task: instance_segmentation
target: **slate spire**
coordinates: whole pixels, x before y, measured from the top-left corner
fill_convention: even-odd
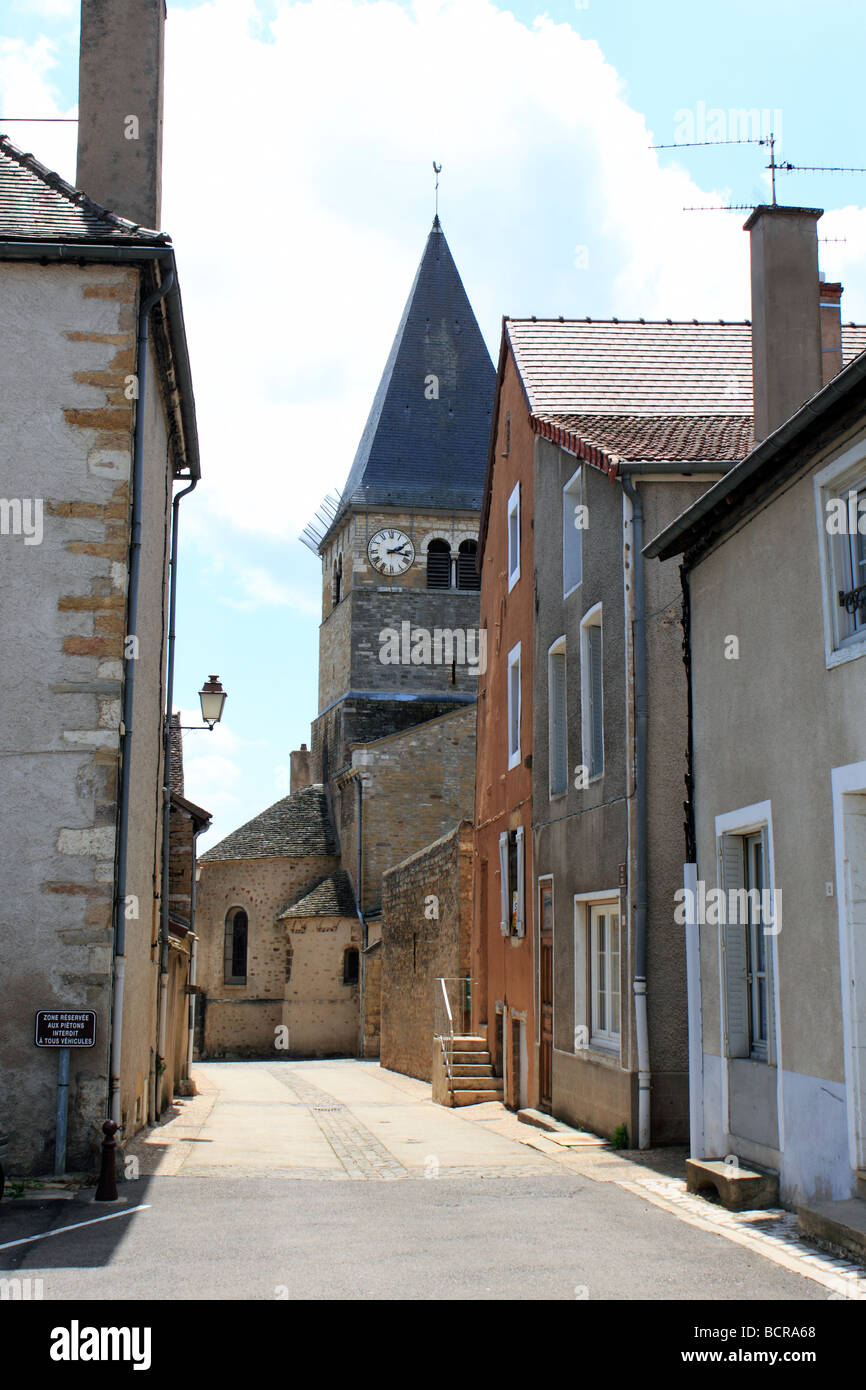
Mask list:
[[[496,373],[436,214],[343,494],[341,511],[351,504],[417,506],[479,510],[481,505]]]

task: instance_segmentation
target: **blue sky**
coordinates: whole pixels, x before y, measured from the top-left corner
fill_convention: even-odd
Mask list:
[[[682,213],[684,205],[765,200],[765,149],[750,145],[653,153],[649,141],[671,142],[690,120],[698,137],[722,112],[725,137],[742,134],[732,111],[756,110],[781,133],[779,156],[801,164],[866,165],[860,139],[864,21],[852,0],[731,0],[709,7],[678,0],[551,0],[547,6],[479,0],[206,0],[168,1],[164,227],[176,240],[202,441],[203,482],[182,510],[177,699],[191,716],[202,679],[217,671],[229,692],[224,728],[186,736],[187,793],[216,813],[211,843],[286,792],[289,751],[306,740],[316,708],[320,565],[296,539],[323,494],[344,481],[432,219],[432,158],[443,162],[440,209],[446,234],[494,358],[502,314],[744,318],[749,312],[744,214]],[[77,99],[77,3],[73,0],[5,0],[0,39],[0,115],[75,115]],[[844,318],[866,320],[866,176],[779,176],[779,201],[824,207],[822,265],[845,284]],[[74,126],[0,124],[14,141],[74,180]]]

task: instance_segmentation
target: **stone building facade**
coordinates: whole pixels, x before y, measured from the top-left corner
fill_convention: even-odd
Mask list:
[[[463,820],[445,835],[384,873],[382,885],[381,1065],[429,1082],[432,1078],[432,1052],[438,1021],[439,979],[451,981],[469,977],[473,879],[474,843],[471,820]]]
[[[301,787],[202,855],[197,907],[200,947],[197,977],[198,1047],[200,1057],[251,1057],[318,1056],[357,1052],[359,1034],[358,991],[360,935],[351,886],[341,870],[323,786],[315,783]]]
[[[10,1138],[10,1164],[22,1171],[46,1172],[54,1162],[57,1056],[33,1045],[33,1014],[39,1008],[96,1010],[96,1043],[72,1052],[67,1162],[89,1163],[107,1107],[129,1135],[159,1108],[157,1028],[159,901],[163,867],[161,849],[167,566],[173,481],[199,478],[198,446],[183,315],[171,240],[156,230],[157,211],[152,195],[126,220],[121,190],[128,147],[120,129],[79,172],[89,180],[81,193],[0,136],[0,397],[0,451],[6,463],[0,546],[0,645],[10,658],[0,672],[0,737],[7,793],[0,816],[3,894],[0,916],[0,967],[8,1006],[0,1017],[5,1086],[2,1123]],[[160,63],[136,25],[165,13],[161,0],[129,17],[126,69],[99,61],[99,45],[112,25],[94,24],[91,4],[82,13],[82,47],[91,55],[102,91],[125,86],[135,56],[142,122],[162,120]],[[164,1052],[175,1054],[175,1039],[163,1037]],[[131,546],[137,520],[141,545]]]

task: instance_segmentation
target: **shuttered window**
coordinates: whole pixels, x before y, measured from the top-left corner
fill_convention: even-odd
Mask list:
[[[501,910],[500,930],[503,936],[509,935],[511,911],[509,853],[509,835],[507,831],[500,833],[499,844],[500,888]]]
[[[520,491],[518,482],[509,497],[507,513],[508,560],[508,590],[510,591],[520,576]]]
[[[719,841],[719,883],[724,895],[720,928],[722,934],[726,1055],[732,1058],[750,1058],[756,1061],[774,1061],[774,1035],[772,963],[772,938],[766,931],[773,918],[767,874],[767,832],[763,830],[746,835],[724,834]]]
[[[521,709],[521,643],[509,652],[507,670],[507,708],[508,730],[508,769],[514,768],[520,762],[521,754],[520,731]]]
[[[451,585],[451,550],[447,541],[437,538],[430,541],[427,550],[427,568],[426,577],[428,589],[449,589]]]
[[[563,596],[567,595],[582,582],[582,540],[583,530],[582,499],[582,470],[577,470],[564,488],[562,494],[562,546]]]
[[[460,543],[456,564],[457,586],[459,590],[479,591],[481,584],[481,576],[476,567],[477,549],[477,542],[473,540],[467,540]]]
[[[604,770],[603,677],[603,643],[601,619],[601,609],[600,605],[584,619],[581,629],[582,752],[582,761],[586,765],[590,779],[601,776]]]
[[[564,645],[557,645],[549,654],[548,718],[549,722],[549,793],[551,797],[563,794],[567,789],[568,773],[566,707],[566,654]]]
[[[512,888],[515,914],[515,929],[517,937],[523,937],[525,933],[525,840],[524,829],[521,825],[514,831],[515,845],[515,882]]]

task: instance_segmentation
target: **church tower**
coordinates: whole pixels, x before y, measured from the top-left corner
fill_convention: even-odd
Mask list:
[[[496,373],[437,216],[430,233],[345,487],[317,547],[324,569],[319,671],[319,713],[313,725],[312,762],[314,779],[328,783],[348,761],[348,746],[368,743],[475,702],[479,666],[484,660],[483,638],[478,631],[480,578],[476,569],[478,529]]]

